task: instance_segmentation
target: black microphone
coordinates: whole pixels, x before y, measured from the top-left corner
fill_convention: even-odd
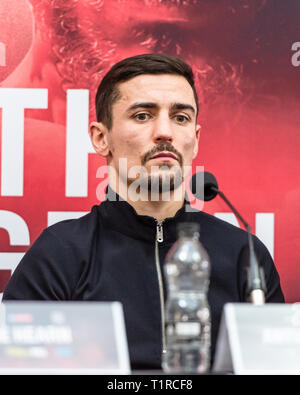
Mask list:
[[[259,264],[255,252],[253,238],[250,225],[247,223],[236,209],[225,196],[223,192],[219,190],[217,181],[214,175],[208,172],[198,172],[193,175],[190,182],[190,188],[192,193],[200,200],[209,201],[213,199],[218,195],[221,197],[243,224],[248,234],[249,256],[249,264],[247,270],[247,293],[248,299],[252,304],[260,305],[265,303],[266,286],[263,268]]]

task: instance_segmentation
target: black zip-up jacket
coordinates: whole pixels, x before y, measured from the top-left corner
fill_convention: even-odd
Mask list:
[[[4,291],[3,300],[69,300],[100,301],[120,301],[123,305],[132,369],[159,369],[161,365],[162,339],[162,321],[160,292],[155,253],[155,246],[157,242],[157,222],[153,217],[137,215],[133,207],[124,201],[112,201],[106,200],[98,206],[94,206],[90,213],[78,219],[62,221],[46,229],[27,252],[15,270]],[[223,305],[227,302],[241,302],[246,300],[246,271],[248,248],[247,233],[242,230],[203,212],[187,212],[184,205],[174,217],[165,219],[162,224],[163,242],[158,242],[159,262],[165,296],[165,281],[162,268],[166,254],[177,238],[176,227],[178,222],[192,221],[200,223],[200,239],[209,254],[211,262],[211,277],[208,298],[211,310],[212,322],[212,354],[213,356]],[[255,247],[258,258],[265,271],[268,302],[284,302],[279,277],[272,259],[265,246],[255,236]]]

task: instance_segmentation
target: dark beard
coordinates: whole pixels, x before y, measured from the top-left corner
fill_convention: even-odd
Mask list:
[[[147,201],[172,201],[170,200],[178,201],[182,200],[184,184],[184,181],[181,170],[171,174],[167,174],[149,175],[143,178],[132,181],[128,189],[128,195],[129,199],[135,201],[141,198],[142,200]],[[167,171],[168,166],[165,165],[160,168],[166,167],[165,171]],[[171,195],[172,191],[175,193]]]
[[[174,191],[182,185],[183,179],[181,172],[179,173],[173,174],[169,177],[165,177],[165,179],[163,175],[160,175],[156,177],[149,176],[148,179],[148,191],[156,195],[162,194]]]

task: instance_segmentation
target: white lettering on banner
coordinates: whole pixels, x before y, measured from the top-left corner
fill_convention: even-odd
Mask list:
[[[6,47],[4,43],[0,42],[0,66],[5,67],[6,65]]]
[[[48,213],[48,219],[47,223],[49,227],[50,226],[58,222],[65,220],[71,219],[75,219],[83,216],[87,214],[88,214],[88,212],[78,211],[74,212],[76,211],[51,211],[49,212]]]
[[[294,42],[291,47],[292,51],[297,51],[292,55],[291,62],[294,67],[296,67],[300,66],[300,42]]]
[[[264,243],[273,259],[274,259],[274,213],[256,213],[256,230],[255,235]],[[215,213],[214,216],[227,222],[235,226],[240,227],[238,221],[236,217],[233,213]]]
[[[29,231],[26,223],[21,216],[13,212],[8,211],[4,210],[0,210],[0,228],[4,228],[9,234],[10,245],[14,246],[19,245],[30,245],[30,240]]]
[[[1,270],[10,270],[12,274],[13,272],[25,254],[26,253],[9,253],[1,252],[0,255],[0,272],[1,274]],[[0,293],[0,303],[1,303],[3,295],[3,293]]]
[[[88,130],[89,112],[89,91],[80,89],[81,90],[71,89],[67,91],[67,118],[66,141],[66,189],[65,193],[66,197],[88,197],[88,153],[95,153],[89,138]]]
[[[10,245],[14,246],[18,245],[22,246],[26,245],[26,246],[30,245],[30,237],[28,227],[26,223],[22,217],[15,213],[8,211],[4,210],[0,210],[0,228],[5,229],[8,233],[9,237]],[[0,252],[0,270],[9,270],[13,272],[24,255],[24,253],[18,253]],[[2,293],[0,293],[0,303],[2,299]]]
[[[23,196],[24,153],[24,109],[46,109],[48,105],[48,89],[0,88],[0,106],[2,109],[2,136],[1,159],[1,196]]]
[[[0,271],[3,270],[9,270],[12,272],[13,272],[25,254],[26,253],[17,253],[1,252],[0,255]]]
[[[233,213],[218,213],[218,212],[214,214],[214,216],[235,226],[240,227],[238,221],[236,217]]]
[[[274,213],[256,213],[255,217],[256,219],[256,236],[265,244],[269,251],[273,259],[274,257]]]

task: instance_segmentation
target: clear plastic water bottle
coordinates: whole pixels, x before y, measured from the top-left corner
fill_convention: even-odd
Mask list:
[[[163,352],[162,359],[162,367],[165,372],[174,373],[180,372],[184,373],[191,372],[204,373],[209,370],[210,364],[211,324],[210,310],[207,298],[210,274],[210,263],[209,256],[199,240],[199,223],[180,223],[178,227],[178,239],[167,254],[164,266],[164,270],[168,292],[165,307],[165,324],[166,348]]]

